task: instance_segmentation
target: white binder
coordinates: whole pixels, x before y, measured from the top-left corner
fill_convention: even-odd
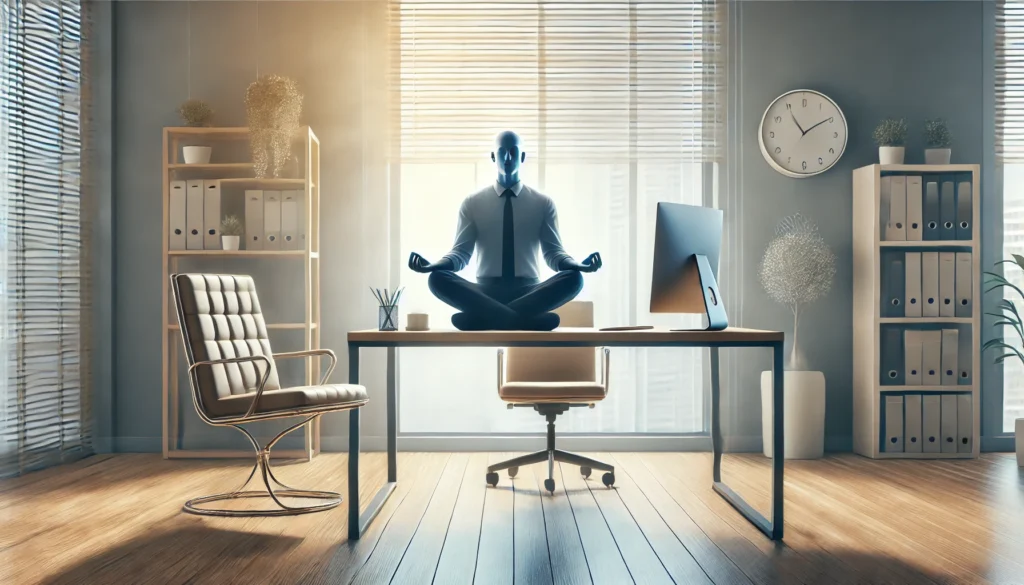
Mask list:
[[[264,213],[263,190],[245,190],[245,228],[246,238],[245,249],[250,250],[260,250],[264,249]]]
[[[956,305],[954,313],[956,317],[971,317],[973,310],[972,299],[973,291],[972,287],[973,283],[973,273],[972,256],[970,252],[956,252],[955,287],[955,301]]]
[[[222,249],[221,232],[221,186],[219,180],[204,180],[204,249],[213,250],[217,250]]]
[[[939,316],[946,317],[955,317],[955,268],[956,256],[954,252],[940,252],[939,257]]]
[[[168,246],[169,250],[186,250],[186,182],[182,180],[170,181],[169,198],[169,237]]]
[[[971,453],[973,450],[973,419],[972,398],[972,394],[961,394],[957,396],[957,453]]]
[[[903,396],[887,396],[885,398],[885,439],[884,452],[904,452],[903,439]]]
[[[904,345],[905,349],[904,368],[905,366],[905,384],[909,386],[921,386],[923,379],[922,373],[923,353],[921,330],[904,330],[905,341]]]
[[[940,430],[941,410],[940,395],[924,395],[922,398],[922,424],[923,452],[928,453],[939,453],[941,450],[941,437]]]
[[[906,239],[912,241],[921,241],[923,233],[922,219],[923,209],[922,176],[906,176],[906,218],[907,234]]]
[[[941,331],[938,330],[920,331],[922,339],[922,384],[926,386],[938,386],[941,382],[941,341],[942,343]]]
[[[921,300],[922,286],[922,253],[918,252],[907,252],[905,259],[906,270],[905,273],[905,292],[906,298],[904,304],[906,317],[922,317],[922,304]]]
[[[941,332],[941,385],[956,385],[958,377],[958,369],[959,333],[959,329],[943,329]]]
[[[943,394],[941,397],[941,415],[940,426],[941,448],[941,453],[957,453],[957,448],[956,442],[958,417],[957,412],[957,396],[954,394]]]
[[[935,182],[928,182],[925,186],[925,191],[923,207],[923,240],[930,241],[938,240],[940,236],[939,223],[939,185]]]
[[[921,453],[923,449],[922,432],[922,396],[919,394],[906,395],[904,400],[905,410],[904,447],[906,452],[911,453]]]
[[[283,249],[281,235],[281,191],[264,190],[264,229],[265,235],[264,248],[268,250],[279,250]]]
[[[922,303],[921,314],[925,317],[939,317],[939,252],[923,252],[921,255],[922,259],[921,276],[921,293]]]
[[[302,192],[297,191],[281,191],[281,245],[283,249],[299,249],[298,228],[298,219],[299,205],[297,195]]]
[[[890,205],[889,216],[885,236],[885,240],[890,241],[902,241],[907,239],[906,225],[907,207],[906,177],[902,176],[891,176],[891,182]]]
[[[188,180],[186,194],[186,248],[190,250],[202,250],[204,241],[203,235],[204,223],[204,192],[202,180]]]
[[[973,362],[972,334],[969,330],[965,330],[964,334],[959,335],[958,344],[958,385],[971,385],[973,380],[972,372]]]
[[[956,240],[956,214],[954,182],[945,181],[941,184],[940,197],[940,234],[939,239],[944,240]]]
[[[973,212],[972,201],[972,186],[970,182],[961,182],[958,184],[957,207],[957,211],[956,218],[957,222],[956,231],[956,240],[967,241],[972,240],[972,216]]]

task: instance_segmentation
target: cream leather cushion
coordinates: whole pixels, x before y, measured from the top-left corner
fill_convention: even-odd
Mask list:
[[[322,386],[302,386],[264,392],[260,399],[256,413],[262,413],[322,406],[328,406],[339,403],[347,403],[368,400],[365,388],[361,386],[342,384],[330,384]],[[236,415],[245,414],[252,403],[255,393],[235,395],[218,400],[218,408]]]

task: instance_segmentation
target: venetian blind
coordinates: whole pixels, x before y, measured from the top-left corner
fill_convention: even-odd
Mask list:
[[[996,82],[995,96],[996,102],[996,155],[999,162],[1019,163],[1024,161],[1024,0],[1000,0],[997,5],[995,78]]]
[[[489,151],[494,133],[508,128],[519,132],[536,160],[597,160],[620,161],[641,159],[710,160],[719,156],[722,105],[721,26],[722,1],[565,0],[511,0],[498,3],[471,1],[398,0],[391,2],[392,103],[396,133],[394,154],[404,160],[476,160]]]
[[[89,453],[91,446],[87,359],[83,331],[86,298],[84,282],[81,177],[82,9],[76,0],[0,0],[0,189],[0,326],[2,399],[0,409],[0,476],[16,474]]]

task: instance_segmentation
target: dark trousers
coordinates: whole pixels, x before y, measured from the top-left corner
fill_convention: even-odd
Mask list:
[[[431,291],[440,300],[462,312],[453,317],[453,323],[458,329],[469,330],[498,329],[517,330],[552,329],[558,325],[558,317],[550,312],[575,298],[583,288],[583,277],[578,271],[562,271],[546,281],[520,278],[508,280],[498,278],[482,279],[478,283],[471,282],[450,271],[436,271],[429,274],[428,285]]]

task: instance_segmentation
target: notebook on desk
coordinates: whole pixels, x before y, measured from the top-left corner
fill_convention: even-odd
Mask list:
[[[624,331],[645,330],[649,330],[655,327],[648,325],[638,325],[636,326],[620,326],[600,328],[599,331]]]

